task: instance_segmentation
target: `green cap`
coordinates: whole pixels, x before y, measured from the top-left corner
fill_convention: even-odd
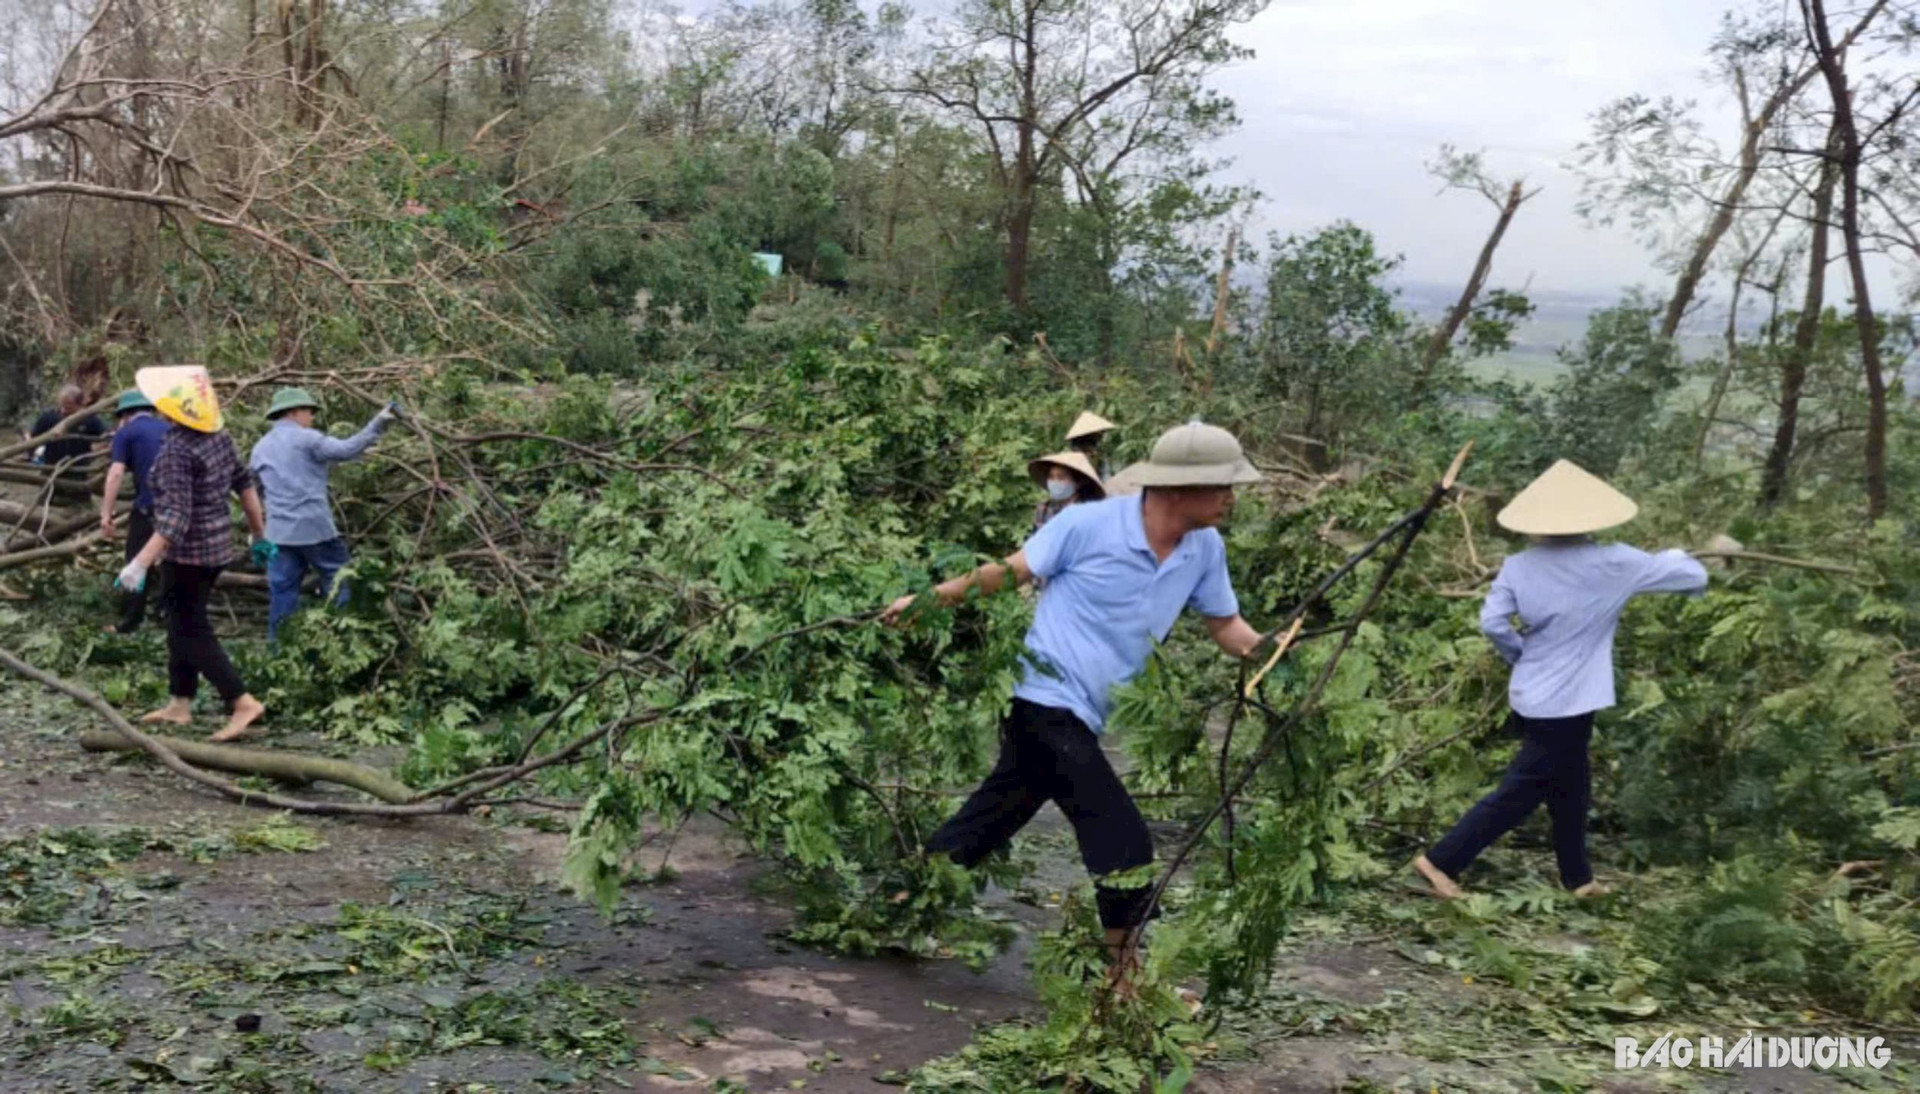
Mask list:
[[[272,397],[265,417],[271,420],[291,410],[306,408],[318,409],[321,405],[308,391],[298,387],[289,387],[278,390]]]
[[[138,389],[126,391],[119,397],[115,412],[116,416],[144,409],[154,409],[154,403]]]

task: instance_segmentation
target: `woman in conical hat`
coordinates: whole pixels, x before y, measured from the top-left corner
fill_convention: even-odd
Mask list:
[[[1032,528],[1037,531],[1066,508],[1077,503],[1102,500],[1106,495],[1100,478],[1086,457],[1078,452],[1064,452],[1041,457],[1029,462],[1029,474],[1048,494],[1048,498],[1037,505]]]
[[[1109,476],[1111,471],[1100,449],[1103,436],[1115,428],[1114,423],[1090,411],[1081,413],[1071,425],[1066,437],[1069,449],[1085,457],[1089,463],[1096,466],[1099,474],[1102,478]]]
[[[1482,608],[1480,625],[1511,668],[1509,728],[1523,743],[1498,788],[1481,800],[1414,865],[1441,898],[1462,895],[1455,879],[1492,843],[1544,804],[1548,810],[1562,885],[1584,897],[1607,891],[1594,881],[1584,842],[1590,794],[1589,744],[1595,713],[1615,704],[1612,647],[1618,619],[1631,596],[1651,592],[1699,593],[1708,583],[1703,565],[1680,548],[1650,554],[1625,544],[1596,542],[1591,534],[1629,521],[1638,513],[1635,502],[1568,460],[1560,460],[1512,500],[1495,518],[1504,528],[1534,538],[1533,546],[1506,559]]]
[[[229,742],[249,735],[265,708],[245,687],[210,623],[208,605],[220,573],[235,561],[228,496],[237,495],[255,539],[254,559],[264,565],[274,548],[265,538],[264,512],[251,474],[240,458],[232,437],[223,431],[223,416],[206,370],[198,365],[139,369],[135,385],[171,423],[152,466],[153,531],[146,544],[118,575],[116,586],[135,593],[143,588],[151,567],[162,564],[168,643],[169,703],[142,718],[145,723],[190,724],[193,700],[202,676],[215,687],[230,710],[229,720],[211,739]]]

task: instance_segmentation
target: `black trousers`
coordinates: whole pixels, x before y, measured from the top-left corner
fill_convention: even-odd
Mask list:
[[[1550,815],[1553,841],[1562,884],[1572,890],[1593,880],[1584,838],[1591,794],[1590,741],[1594,717],[1593,712],[1567,718],[1533,719],[1511,713],[1507,728],[1521,735],[1522,745],[1497,788],[1473,806],[1428,853],[1428,860],[1443,873],[1455,878],[1494,841],[1523,822],[1538,806],[1545,804]]]
[[[157,573],[152,574],[139,591],[123,594],[123,608],[115,632],[122,634],[133,634],[144,622],[149,596],[164,588],[166,568],[164,564]],[[124,557],[124,561],[131,562],[151,537],[153,530],[151,514],[134,509],[128,516]],[[164,591],[160,595],[164,603]]]
[[[968,868],[1008,844],[1048,800],[1056,801],[1073,826],[1085,867],[1094,876],[1101,923],[1108,928],[1130,928],[1146,920],[1150,887],[1109,888],[1099,883],[1103,876],[1148,865],[1153,861],[1153,844],[1144,819],[1100,748],[1098,737],[1071,712],[1018,699],[1002,724],[1000,753],[994,769],[954,816],[927,840],[926,850],[945,853],[955,862]]]
[[[197,692],[199,679],[203,676],[229,705],[247,692],[234,666],[219,641],[209,618],[209,602],[222,567],[204,567],[165,562],[162,567],[165,589],[163,594],[168,623],[169,695],[177,699],[192,699]]]

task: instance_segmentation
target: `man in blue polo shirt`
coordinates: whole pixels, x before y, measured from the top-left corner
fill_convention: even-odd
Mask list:
[[[117,426],[111,442],[110,463],[102,495],[100,530],[104,539],[116,536],[115,513],[121,484],[129,469],[133,473],[136,495],[128,517],[124,561],[133,560],[153,533],[154,496],[150,472],[170,426],[154,412],[154,403],[136,389],[121,394],[116,409]],[[159,583],[155,581],[126,594],[120,621],[105,628],[109,633],[132,634],[144,620],[147,601]]]
[[[986,595],[1042,577],[1047,583],[1025,641],[1029,661],[1001,733],[1001,749],[995,768],[953,817],[926,841],[926,848],[968,867],[1005,845],[1051,799],[1072,823],[1085,865],[1096,880],[1099,913],[1118,976],[1126,973],[1129,938],[1150,914],[1146,888],[1101,887],[1099,879],[1151,864],[1154,850],[1146,823],[1099,747],[1114,688],[1134,678],[1185,608],[1199,612],[1215,642],[1235,657],[1246,658],[1263,639],[1241,616],[1225,563],[1224,544],[1216,528],[1231,511],[1235,486],[1261,480],[1230,433],[1195,421],[1164,433],[1138,472],[1145,493],[1071,507],[1049,522],[1012,556],[936,586],[933,593],[943,605],[959,603],[974,587]],[[884,623],[900,619],[917,597],[898,599],[881,614]]]

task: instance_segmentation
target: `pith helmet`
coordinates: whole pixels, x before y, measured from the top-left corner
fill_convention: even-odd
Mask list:
[[[266,416],[269,420],[276,419],[282,414],[292,410],[305,408],[318,409],[321,405],[306,389],[297,387],[286,387],[278,390],[272,397]]]
[[[1117,497],[1138,494],[1142,488],[1138,478],[1141,469],[1145,467],[1145,462],[1130,465],[1110,476],[1104,484],[1108,497]]]
[[[148,409],[156,409],[153,401],[137,389],[122,392],[118,400],[115,412],[116,416],[124,415],[137,410]]]
[[[1050,466],[1057,466],[1067,469],[1089,486],[1097,497],[1106,497],[1106,490],[1099,476],[1089,460],[1081,453],[1069,451],[1040,457],[1031,461],[1028,466],[1030,475],[1038,484],[1045,485]]]
[[[1546,536],[1586,534],[1625,523],[1637,515],[1637,503],[1571,461],[1560,459],[1533,481],[1496,515],[1496,520],[1503,527],[1520,534]]]
[[[1066,438],[1070,443],[1085,438],[1095,438],[1116,428],[1113,423],[1089,411],[1080,414],[1069,429]]]
[[[1156,442],[1148,460],[1127,469],[1141,487],[1215,486],[1221,487],[1260,482],[1263,476],[1245,458],[1241,445],[1229,431],[1197,421],[1164,432]]]
[[[163,416],[184,427],[205,433],[219,432],[223,427],[224,419],[207,370],[199,364],[143,368],[137,371],[135,379],[138,390],[148,397]]]

